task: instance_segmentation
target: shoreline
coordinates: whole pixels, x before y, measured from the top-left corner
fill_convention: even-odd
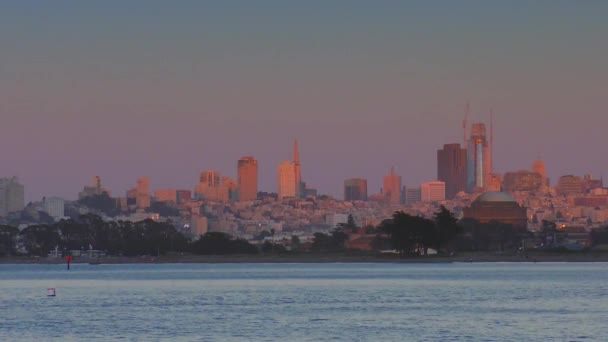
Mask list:
[[[460,253],[454,256],[434,256],[400,257],[393,255],[363,254],[296,254],[274,255],[170,255],[157,257],[153,256],[137,257],[106,257],[90,259],[86,258],[76,258],[72,260],[71,264],[162,264],[166,263],[181,264],[197,263],[202,264],[249,263],[255,264],[260,263],[412,263],[416,264],[435,263],[472,263],[524,262],[530,263],[541,262],[608,262],[608,252],[567,253],[537,252],[530,253],[526,256],[518,254],[501,254],[481,252],[474,253]],[[61,258],[7,257],[1,257],[0,264],[65,264],[65,260]]]

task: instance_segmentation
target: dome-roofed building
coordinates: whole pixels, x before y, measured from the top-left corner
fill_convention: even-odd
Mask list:
[[[494,221],[501,223],[510,224],[514,226],[527,227],[527,211],[525,207],[520,206],[512,196],[505,192],[486,192],[476,198],[469,207],[463,209],[463,219],[473,219],[481,223],[486,223]]]

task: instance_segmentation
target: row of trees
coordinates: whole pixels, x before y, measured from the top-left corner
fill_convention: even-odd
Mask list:
[[[256,237],[261,244],[256,246],[243,239],[235,239],[226,234],[218,232],[209,232],[195,241],[191,241],[176,229],[171,223],[148,220],[133,223],[128,221],[106,222],[96,215],[88,214],[75,219],[63,220],[53,224],[43,224],[30,226],[20,231],[12,226],[0,226],[0,255],[14,255],[24,252],[30,255],[46,256],[49,252],[57,247],[60,251],[91,248],[104,251],[110,255],[136,256],[141,255],[161,255],[171,252],[203,254],[231,254],[284,253],[287,249],[280,244],[274,243],[274,231],[263,233]],[[376,250],[391,248],[397,251],[401,255],[426,255],[431,248],[441,253],[449,253],[454,250],[500,250],[513,249],[521,246],[521,240],[530,237],[530,233],[524,228],[495,222],[483,223],[471,220],[458,221],[450,211],[442,206],[431,219],[412,215],[399,211],[376,227],[367,227],[364,232],[368,235],[376,235],[371,246]],[[312,245],[303,245],[296,236],[291,240],[292,250],[308,250],[319,253],[343,251],[350,234],[359,231],[350,217],[349,222],[337,228],[328,234],[315,233]],[[597,231],[594,236],[595,240],[608,240],[608,231]],[[546,230],[548,235],[553,227],[547,224]],[[272,242],[267,240],[271,236]]]
[[[379,232],[384,234],[390,241],[392,247],[402,255],[414,255],[427,254],[430,247],[438,251],[449,248],[448,247],[462,230],[457,220],[451,212],[442,206],[439,211],[435,213],[433,219],[429,219],[419,216],[410,215],[402,211],[395,212],[391,219],[384,220],[378,228]],[[382,239],[383,237],[380,233],[376,239]]]
[[[402,256],[409,255],[427,255],[430,248],[440,253],[448,254],[455,250],[464,251],[500,251],[518,249],[522,244],[522,240],[532,236],[526,228],[498,222],[483,223],[468,219],[459,221],[449,210],[442,206],[430,219],[421,216],[411,215],[401,211],[395,212],[391,218],[385,220],[377,227],[365,227],[365,234],[375,234],[375,238],[371,243],[374,250],[394,249]],[[344,251],[349,232],[359,229],[354,225],[354,221],[349,219],[348,223],[344,224],[333,230],[330,234],[315,233],[311,251],[327,252]]]
[[[63,220],[51,225],[36,225],[30,226],[20,231],[16,228],[11,226],[0,226],[0,256],[17,255],[22,251],[29,255],[36,256],[45,256],[57,247],[60,251],[95,249],[104,251],[109,255],[139,256],[144,255],[161,255],[171,252],[185,252],[199,254],[205,254],[258,253],[257,247],[241,239],[234,239],[227,234],[216,232],[209,232],[192,243],[170,223],[147,220],[133,223],[128,221],[104,222],[100,217],[91,214],[82,216],[76,220]]]

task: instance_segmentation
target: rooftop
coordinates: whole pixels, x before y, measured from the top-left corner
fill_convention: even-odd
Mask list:
[[[482,194],[474,201],[479,202],[516,202],[516,201],[513,196],[505,192],[487,192]]]

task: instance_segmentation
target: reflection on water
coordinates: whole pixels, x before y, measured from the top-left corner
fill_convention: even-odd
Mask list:
[[[305,341],[340,340],[348,341],[471,340],[603,340],[608,334],[604,321],[608,313],[607,289],[608,263],[494,263],[490,264],[187,264],[139,265],[74,265],[69,273],[62,265],[0,265],[0,340],[134,339],[138,340]],[[48,287],[57,288],[57,297],[46,297]]]

